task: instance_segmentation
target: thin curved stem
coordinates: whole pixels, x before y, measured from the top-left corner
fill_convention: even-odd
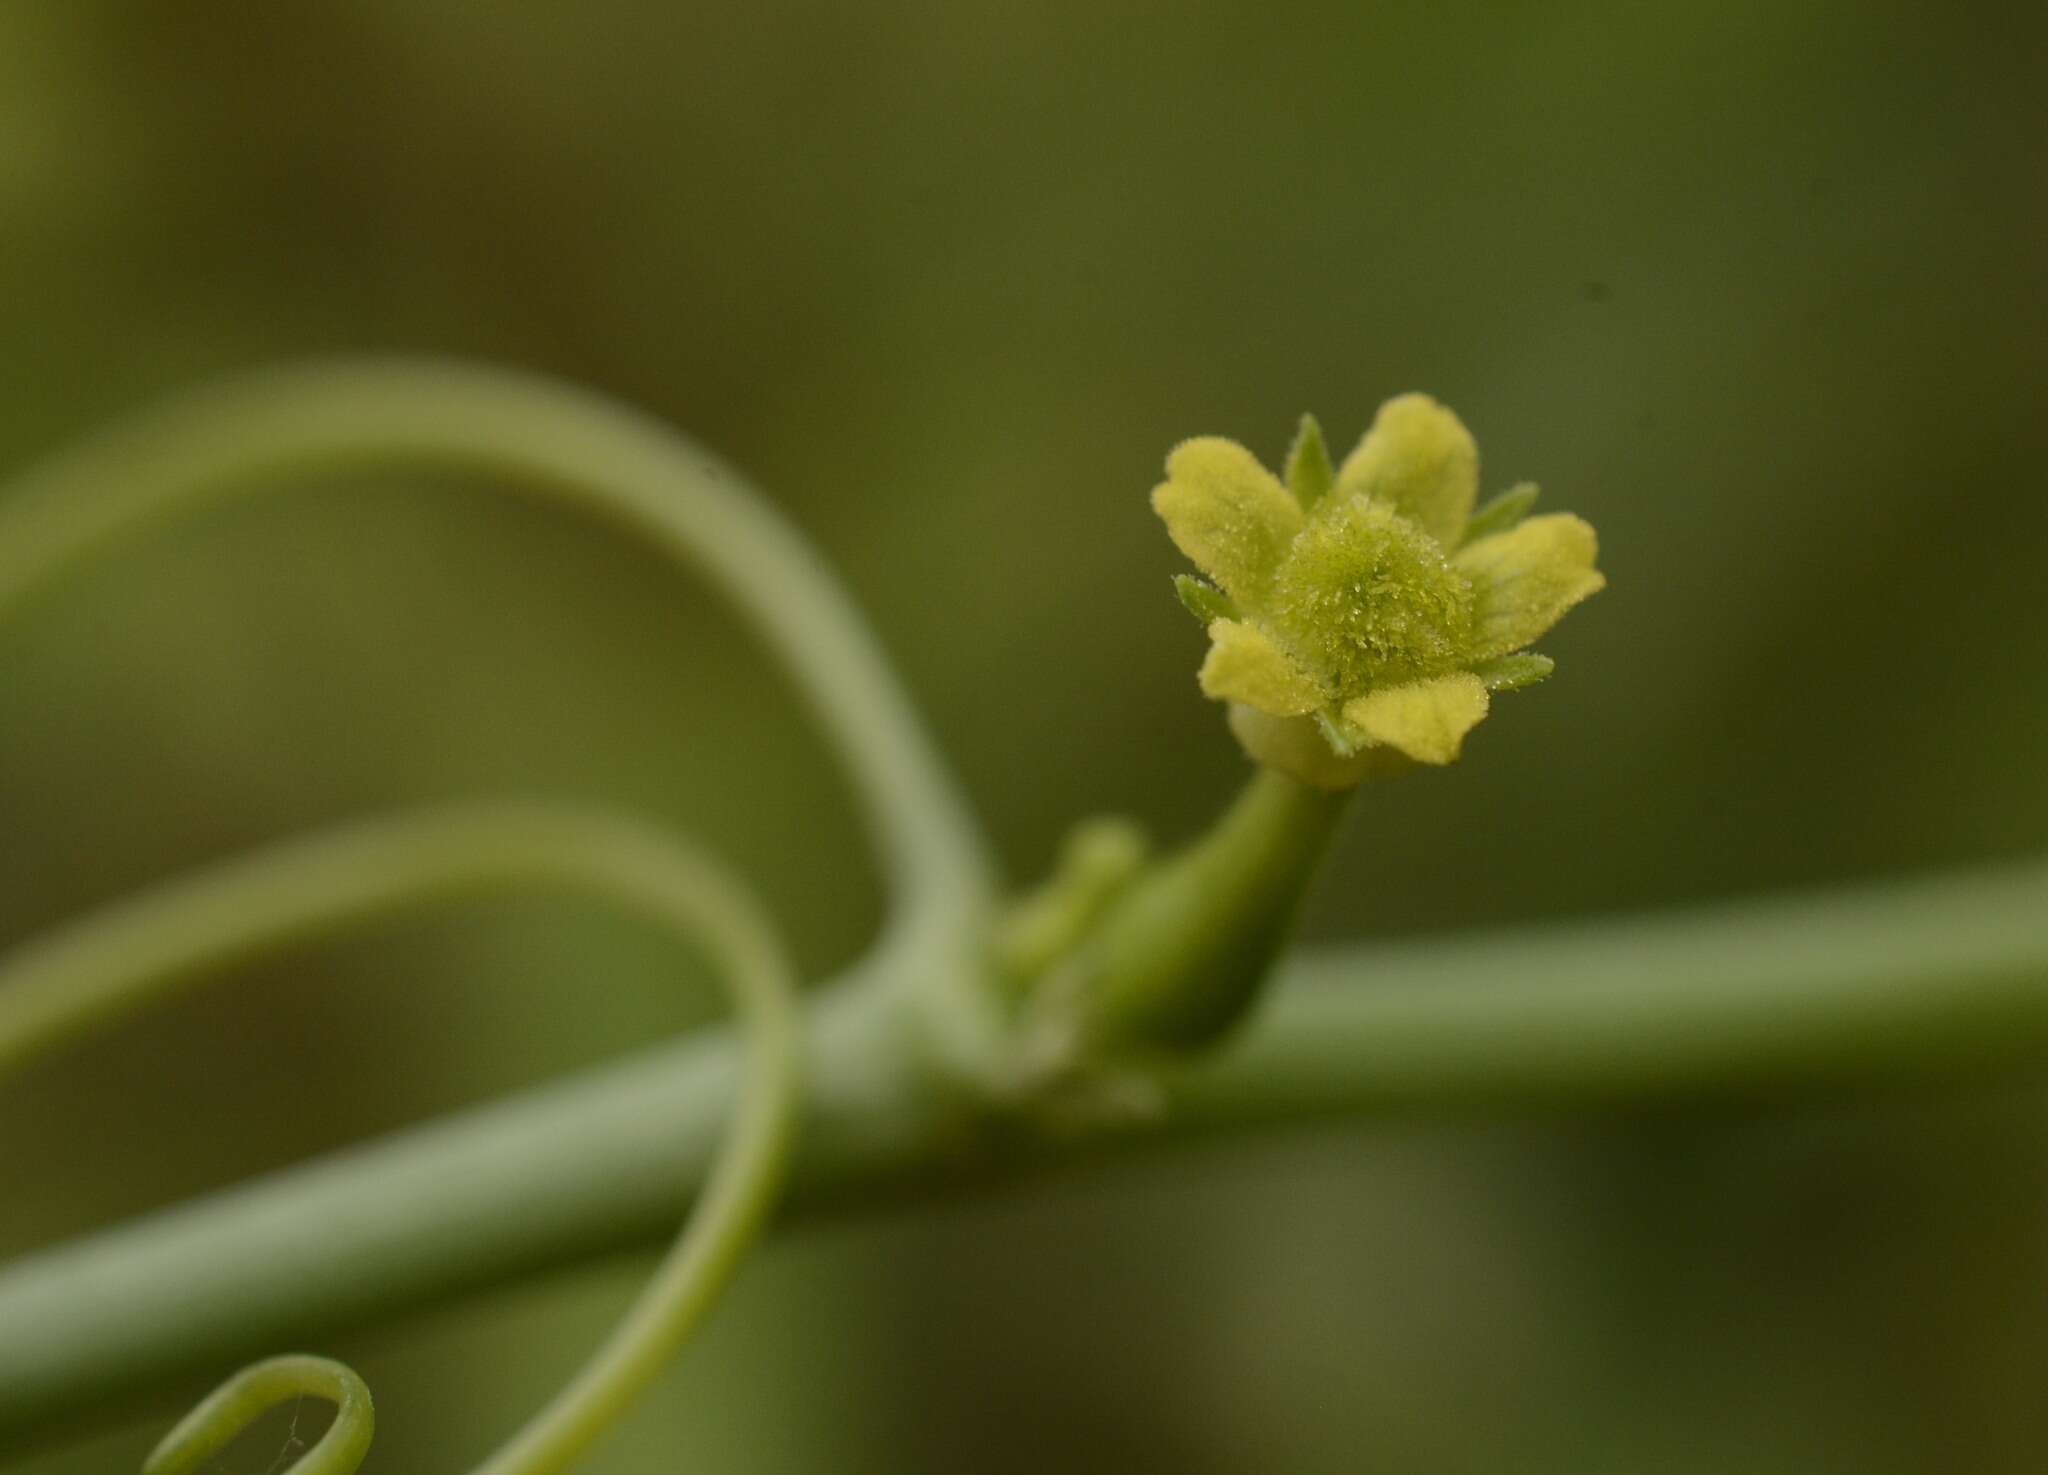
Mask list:
[[[794,1136],[802,1055],[801,1012],[790,971],[752,900],[706,861],[651,828],[549,805],[466,806],[359,825],[271,849],[121,904],[0,965],[0,1069],[229,964],[309,936],[453,897],[508,888],[563,887],[614,902],[675,931],[701,948],[728,990],[744,1031],[744,1063],[729,1127],[686,1227],[638,1302],[576,1378],[480,1470],[485,1475],[550,1475],[582,1451],[653,1376],[701,1318],[763,1226],[786,1167]],[[224,1420],[247,1406],[239,1393],[216,1409]],[[358,1204],[355,1213],[376,1218],[390,1206]]]
[[[194,1475],[262,1414],[289,1398],[312,1396],[329,1400],[337,1406],[334,1419],[320,1439],[290,1466],[296,1475],[351,1475],[361,1464],[374,1435],[374,1407],[368,1388],[353,1370],[334,1360],[303,1355],[288,1355],[267,1359],[240,1371],[195,1407],[165,1436],[145,1460],[142,1475]]]
[[[711,579],[784,662],[841,755],[888,875],[893,907],[875,959],[922,960],[956,953],[993,884],[977,830],[858,612],[802,540],[732,474],[674,431],[587,394],[536,377],[451,365],[368,363],[299,370],[206,391],[145,416],[25,475],[0,504],[0,618],[94,555],[168,521],[293,480],[402,468],[481,473],[599,515]],[[762,1222],[793,1133],[798,1031],[786,970],[750,906],[712,871],[651,833],[554,809],[457,811],[353,829],[273,850],[148,894],[27,947],[0,967],[0,1071],[248,954],[317,931],[463,890],[538,882],[589,887],[706,936],[751,1029],[732,1136],[714,1160],[695,1214],[642,1300],[579,1377],[483,1469],[490,1475],[538,1475],[561,1468],[632,1396],[701,1314]],[[270,1364],[225,1389],[207,1408],[234,1412],[263,1390],[317,1365]],[[939,1011],[975,1047],[984,1023],[971,1005]],[[202,1442],[216,1426],[201,1417],[180,1429]]]
[[[372,361],[282,371],[204,390],[155,410],[23,475],[0,500],[0,618],[94,555],[153,527],[289,483],[397,469],[476,473],[606,518],[663,555],[704,573],[755,626],[787,667],[840,750],[896,893],[898,926],[980,908],[991,886],[987,854],[963,801],[856,608],[812,550],[740,477],[676,431],[597,396],[538,376],[457,364]]]

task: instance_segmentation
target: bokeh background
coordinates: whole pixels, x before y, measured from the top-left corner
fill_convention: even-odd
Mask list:
[[[0,11],[0,464],[22,464],[156,395],[223,372],[336,350],[439,350],[562,372],[667,415],[747,467],[844,571],[918,694],[1015,877],[1038,875],[1073,816],[1116,808],[1176,837],[1222,802],[1242,764],[1191,680],[1201,640],[1167,590],[1176,559],[1143,504],[1164,448],[1186,433],[1228,433],[1276,456],[1304,407],[1347,441],[1388,393],[1427,388],[1476,428],[1493,489],[1528,476],[1600,527],[1613,587],[1550,640],[1561,674],[1481,728],[1456,771],[1391,784],[1363,804],[1313,909],[1319,937],[1381,936],[1588,917],[2040,853],[2048,828],[2045,652],[2048,26],[2039,7],[1828,0],[1643,5],[920,3],[328,0],[244,7],[171,0],[19,0]],[[1134,1163],[959,1204],[796,1231],[760,1256],[714,1325],[589,1468],[755,1472],[2034,1472],[2048,1466],[2048,1091],[2009,1079],[1954,1091],[1561,1121],[1361,1123]],[[113,558],[0,633],[0,941],[16,940],[149,879],[315,824],[434,795],[541,791],[624,805],[708,835],[762,885],[813,977],[859,954],[880,905],[843,792],[787,695],[710,601],[604,531],[464,485],[373,484],[237,509]],[[660,941],[579,907],[483,907],[304,955],[160,1012],[0,1090],[0,1253],[13,1252],[623,1051],[703,1016]],[[645,1271],[640,1259],[592,1267],[344,1342],[380,1396],[379,1469],[453,1469],[481,1455],[568,1371]],[[27,1475],[132,1471],[168,1409],[7,1466]],[[273,1429],[218,1468],[258,1475],[285,1447]]]

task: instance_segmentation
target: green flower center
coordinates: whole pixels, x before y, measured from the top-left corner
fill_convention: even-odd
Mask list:
[[[1333,689],[1336,698],[1456,669],[1471,642],[1474,594],[1470,582],[1452,566],[1441,545],[1414,523],[1380,503],[1354,496],[1334,506],[1325,503],[1291,544],[1275,577],[1265,608],[1276,633]]]

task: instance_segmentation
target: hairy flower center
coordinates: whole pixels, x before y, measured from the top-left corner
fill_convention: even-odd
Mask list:
[[[1381,504],[1355,497],[1319,513],[1293,542],[1275,578],[1267,607],[1277,631],[1341,698],[1375,687],[1454,670],[1469,644],[1473,615],[1473,587],[1450,563],[1441,545],[1415,524]]]

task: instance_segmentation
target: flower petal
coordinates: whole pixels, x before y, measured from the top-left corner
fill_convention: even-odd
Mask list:
[[[1490,703],[1484,683],[1471,673],[1458,673],[1408,685],[1381,689],[1350,701],[1343,709],[1343,718],[1377,744],[1391,747],[1419,762],[1443,765],[1457,758],[1464,737],[1486,714]]]
[[[1152,505],[1178,548],[1242,605],[1256,605],[1268,587],[1286,549],[1303,524],[1303,514],[1291,494],[1245,447],[1221,438],[1205,437],[1182,442],[1167,458],[1167,480],[1152,491]]]
[[[1598,538],[1589,523],[1571,514],[1550,514],[1527,519],[1512,530],[1482,539],[1457,552],[1452,562],[1472,580],[1475,598],[1472,658],[1480,661],[1521,649],[1552,628],[1569,608],[1605,586],[1605,578],[1595,567]]]
[[[1406,394],[1383,403],[1370,430],[1337,472],[1337,490],[1345,495],[1362,494],[1387,504],[1422,527],[1447,549],[1457,546],[1475,502],[1478,484],[1478,451],[1473,437],[1455,413],[1424,394]]]
[[[1212,645],[1199,674],[1202,691],[1211,698],[1238,702],[1282,718],[1306,714],[1322,704],[1323,694],[1315,681],[1279,649],[1265,633],[1253,625],[1233,620],[1216,620],[1209,628]]]

